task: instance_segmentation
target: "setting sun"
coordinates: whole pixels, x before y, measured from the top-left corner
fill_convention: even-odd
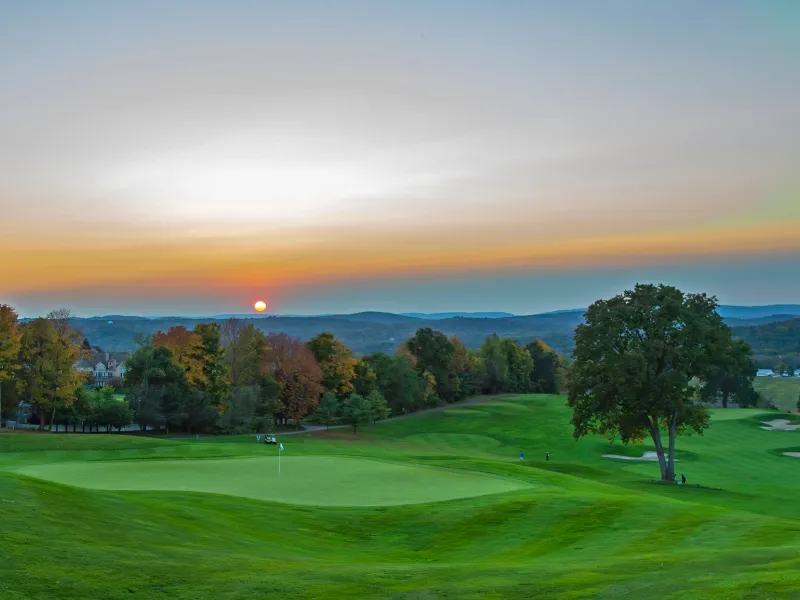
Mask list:
[[[266,310],[267,306],[266,302],[259,300],[254,305],[254,309],[258,312],[262,312]]]

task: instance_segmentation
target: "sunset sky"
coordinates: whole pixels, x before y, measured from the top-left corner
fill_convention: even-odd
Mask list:
[[[429,1],[88,1],[0,0],[0,300],[31,316],[65,305],[78,314],[204,315],[247,311],[262,297],[276,313],[491,310],[525,313],[579,307],[642,281],[660,281],[714,294],[727,304],[800,303],[800,2],[784,1]]]

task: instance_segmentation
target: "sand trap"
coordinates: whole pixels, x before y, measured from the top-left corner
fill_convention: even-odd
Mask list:
[[[771,431],[793,431],[799,429],[800,425],[794,424],[790,421],[785,419],[777,419],[770,421],[761,421],[764,425],[760,429]]]
[[[786,456],[797,458],[800,458],[800,452],[784,452],[783,454]]]
[[[605,458],[617,459],[626,460],[649,461],[658,461],[658,456],[656,452],[652,451],[649,451],[644,453],[641,457],[625,456],[621,455],[605,454],[602,456]],[[675,459],[676,463],[679,459]]]

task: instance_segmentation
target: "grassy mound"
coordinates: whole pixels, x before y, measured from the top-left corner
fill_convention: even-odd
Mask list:
[[[278,474],[276,457],[259,457],[231,459],[149,461],[144,464],[137,461],[111,462],[84,462],[29,466],[17,470],[22,474],[65,484],[94,489],[204,492],[305,505],[332,506],[378,506],[434,502],[466,497],[507,492],[528,487],[525,483],[476,473],[464,472],[362,459],[320,456],[288,457],[281,458],[282,472]]]

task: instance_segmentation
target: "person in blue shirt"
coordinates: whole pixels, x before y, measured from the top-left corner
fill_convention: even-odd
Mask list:
[[[519,460],[522,461],[524,460],[524,456],[522,450],[519,455]]]

